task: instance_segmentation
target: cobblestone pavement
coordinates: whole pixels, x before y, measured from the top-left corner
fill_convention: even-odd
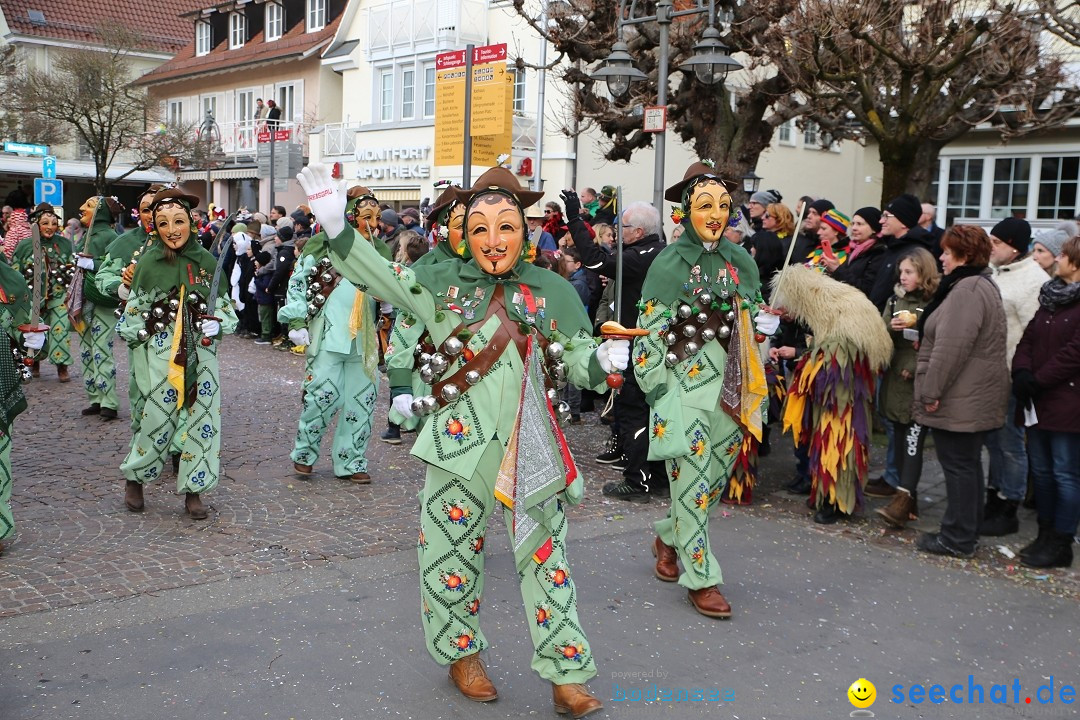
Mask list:
[[[211,518],[200,523],[186,518],[170,472],[146,491],[147,510],[140,514],[126,512],[118,467],[129,442],[128,410],[123,396],[120,420],[109,422],[78,415],[87,402],[77,371],[70,384],[58,385],[52,365],[42,367],[42,377],[26,387],[31,408],[17,420],[13,434],[13,509],[18,530],[0,558],[0,617],[155,592],[216,581],[330,564],[337,561],[413,548],[416,535],[416,495],[422,484],[423,466],[408,455],[412,435],[399,447],[373,440],[370,450],[372,485],[360,486],[334,478],[325,454],[309,480],[295,476],[289,456],[296,427],[303,358],[229,336],[221,354],[223,400],[223,481],[208,497]],[[605,518],[611,523],[645,525],[663,514],[667,503],[634,504],[603,499],[599,486],[618,477],[615,471],[591,462],[608,437],[596,414],[585,414],[586,424],[568,429],[571,445],[585,472],[588,484],[585,503],[569,511],[572,518]],[[778,490],[792,475],[789,441],[774,434],[775,451],[763,461],[754,505],[748,508],[719,507],[713,523],[740,512],[760,513],[781,522],[810,523],[803,500]],[[986,544],[974,562],[944,561],[1063,594],[1080,594],[1077,571],[1029,572],[1000,553],[996,542]],[[820,530],[910,553],[915,534],[886,531],[865,512],[859,519]],[[933,529],[945,506],[940,470],[930,452],[922,488],[922,529]],[[1003,543],[1015,549],[1034,534],[1030,511],[1024,511],[1026,528]],[[126,388],[126,358],[118,351],[118,387]],[[379,400],[379,418],[386,417],[385,380]],[[875,459],[880,463],[884,451],[875,447]]]

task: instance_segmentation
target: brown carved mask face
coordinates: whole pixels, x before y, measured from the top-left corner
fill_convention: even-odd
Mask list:
[[[521,255],[525,241],[524,225],[521,210],[512,200],[502,194],[492,193],[480,198],[472,204],[467,217],[467,240],[471,254],[483,271],[492,275],[502,275],[508,273],[516,264]]]
[[[39,218],[38,223],[40,236],[44,239],[50,239],[55,235],[59,228],[59,219],[54,214],[46,213]]]
[[[176,251],[180,250],[188,241],[190,234],[190,225],[191,221],[187,211],[181,205],[169,203],[158,207],[154,214],[154,223],[156,231],[167,248]]]
[[[139,200],[139,212],[140,222],[144,230],[149,233],[152,229],[153,221],[153,216],[150,208],[154,195],[153,193],[147,193]]]
[[[98,198],[95,196],[86,200],[80,208],[80,221],[83,226],[89,228],[98,205]]]
[[[464,229],[465,205],[458,203],[451,208],[447,221],[447,238],[452,250],[457,253],[462,241]]]
[[[356,227],[365,234],[371,234],[377,229],[380,216],[380,207],[378,203],[375,199],[369,197],[363,199],[358,202],[355,208],[354,215],[356,222]]]
[[[692,226],[703,242],[710,243],[721,240],[730,215],[731,199],[729,194],[722,184],[715,180],[709,179],[697,185],[691,192],[689,214]]]

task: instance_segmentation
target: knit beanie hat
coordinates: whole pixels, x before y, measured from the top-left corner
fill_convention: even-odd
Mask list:
[[[282,242],[287,242],[293,239],[294,233],[292,228],[288,227],[283,227],[278,229],[277,236],[281,238]]]
[[[884,210],[890,212],[901,224],[910,229],[917,226],[922,213],[922,208],[920,200],[915,196],[911,194],[903,194],[892,200],[885,206]]]
[[[774,190],[761,190],[753,193],[750,198],[750,202],[755,202],[767,207],[769,204],[778,203],[780,202],[782,198],[779,192]]]
[[[268,266],[272,262],[273,258],[269,251],[260,251],[256,256],[256,261],[262,266]]]
[[[381,212],[380,217],[381,222],[392,227],[396,227],[399,223],[399,218],[396,212],[391,209],[386,209]]]
[[[1022,254],[1026,254],[1029,250],[1031,242],[1031,227],[1027,221],[1019,218],[1007,217],[996,224],[991,231],[991,235],[1008,244]]]
[[[832,210],[835,206],[832,202],[823,198],[813,201],[808,207],[817,211],[820,215],[824,215],[828,210]]]
[[[859,216],[870,226],[874,233],[879,233],[881,230],[881,211],[875,207],[870,206],[861,208],[853,213],[853,216]]]
[[[828,209],[822,216],[821,221],[833,228],[839,235],[846,236],[850,224],[851,219],[834,209]]]
[[[1064,230],[1058,228],[1053,230],[1045,230],[1039,233],[1034,239],[1034,243],[1042,245],[1056,257],[1061,254],[1063,246],[1070,238],[1069,234]]]

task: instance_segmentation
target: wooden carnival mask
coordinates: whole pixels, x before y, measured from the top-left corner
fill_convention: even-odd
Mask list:
[[[729,219],[731,207],[731,198],[726,188],[716,179],[706,178],[694,186],[689,196],[689,219],[694,230],[704,243],[713,243],[722,240]]]
[[[489,192],[481,195],[470,202],[466,220],[467,240],[471,254],[483,271],[492,275],[503,275],[511,271],[518,261],[523,251],[526,236],[524,227],[525,223],[520,206],[504,193]]]

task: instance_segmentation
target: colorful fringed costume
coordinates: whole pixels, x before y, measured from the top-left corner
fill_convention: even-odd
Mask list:
[[[818,509],[827,504],[835,505],[844,514],[852,514],[863,502],[862,490],[868,472],[874,386],[877,374],[890,361],[892,343],[875,307],[859,290],[813,270],[800,266],[790,266],[774,282],[774,305],[810,328],[812,341],[797,366],[789,387],[783,413],[783,431],[791,430],[796,445],[808,445],[812,486],[811,501]]]
[[[751,505],[753,498],[753,492],[758,476],[759,450],[763,441],[759,441],[750,433],[745,433],[739,453],[732,466],[728,483],[721,500],[724,504],[737,505]],[[764,366],[768,390],[768,410],[767,417],[771,419],[780,417],[786,391],[784,377],[777,372],[775,365],[767,361]],[[768,441],[767,432],[764,441]]]

